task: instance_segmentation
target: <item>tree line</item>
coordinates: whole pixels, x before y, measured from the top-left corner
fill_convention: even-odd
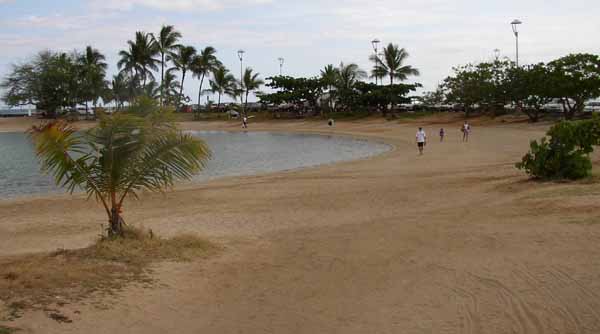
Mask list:
[[[411,76],[418,76],[420,71],[404,63],[409,55],[407,51],[391,42],[383,51],[382,57],[375,55],[368,57],[374,64],[370,74],[363,70],[355,63],[346,64],[342,62],[339,66],[327,65],[320,71],[320,76],[307,78],[303,77],[297,78],[286,76],[278,76],[267,78],[270,82],[266,85],[275,92],[269,94],[259,93],[258,96],[262,104],[279,106],[287,103],[291,108],[305,112],[317,112],[322,115],[325,113],[365,111],[370,113],[375,112],[381,112],[385,115],[394,105],[412,102],[408,95],[422,85],[418,83],[410,84],[399,83],[406,80]],[[379,85],[364,81],[368,78],[389,78],[389,84]]]
[[[207,46],[199,51],[193,46],[181,44],[182,34],[170,25],[164,25],[157,34],[137,31],[133,40],[127,41],[127,47],[118,53],[117,74],[108,79],[106,56],[90,45],[83,51],[64,52],[42,51],[26,63],[15,65],[0,85],[5,91],[1,99],[10,106],[33,105],[50,117],[54,117],[60,112],[85,106],[86,112],[91,108],[95,110],[99,103],[113,104],[118,110],[131,105],[138,97],[144,96],[157,100],[161,106],[172,106],[178,108],[191,102],[191,98],[183,93],[186,81],[191,75],[199,80],[197,103],[200,110],[202,94],[209,93],[216,94],[219,111],[223,95],[239,101],[242,110],[246,110],[249,95],[256,91],[262,105],[273,105],[290,104],[299,108],[329,112],[363,110],[381,110],[385,113],[392,105],[410,102],[406,95],[418,88],[420,84],[400,84],[410,76],[419,75],[419,70],[404,64],[409,52],[391,43],[383,50],[383,54],[369,57],[374,64],[370,74],[353,64],[327,65],[317,77],[308,78],[279,76],[267,78],[270,82],[265,86],[272,88],[273,94],[257,92],[265,82],[248,66],[238,80],[217,57],[215,47]],[[377,85],[364,81],[369,77],[389,78],[389,85]],[[204,87],[208,80],[208,88]]]
[[[207,92],[218,94],[219,100],[225,94],[234,97],[247,98],[250,92],[261,86],[262,82],[252,68],[247,67],[242,78],[237,81],[216,55],[217,51],[213,46],[207,46],[199,51],[193,46],[181,44],[182,34],[170,25],[164,25],[157,34],[140,31],[135,33],[135,39],[127,41],[127,48],[120,51],[117,65],[119,72],[110,79],[107,78],[107,65],[105,55],[91,46],[86,47],[84,52],[74,51],[69,53],[65,52],[43,51],[28,62],[13,66],[11,71],[0,84],[5,91],[2,98],[5,103],[12,106],[23,105],[35,105],[38,110],[42,110],[50,117],[54,117],[59,111],[73,109],[83,104],[88,110],[90,105],[95,107],[101,99],[104,104],[113,103],[119,109],[131,104],[138,96],[146,96],[160,101],[160,105],[179,107],[190,102],[190,98],[184,94],[184,86],[190,75],[199,79],[198,95],[197,102],[199,106],[202,95]],[[208,80],[209,89],[204,89],[205,80]]]
[[[503,111],[506,105],[511,105],[526,114],[531,121],[535,122],[539,120],[547,104],[556,101],[561,107],[565,119],[571,119],[583,113],[586,101],[600,97],[600,57],[594,54],[571,54],[546,63],[540,63],[523,66],[517,66],[511,61],[497,59],[491,62],[485,62],[455,67],[453,75],[446,78],[436,91],[425,93],[424,102],[430,105],[449,103],[458,104],[465,112],[467,116],[475,110],[491,111],[495,113]]]

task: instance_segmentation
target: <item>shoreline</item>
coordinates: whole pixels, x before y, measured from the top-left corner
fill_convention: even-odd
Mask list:
[[[147,228],[164,237],[192,232],[224,246],[223,252],[216,257],[183,264],[163,263],[154,267],[152,275],[160,284],[151,289],[129,285],[114,296],[67,304],[60,310],[74,322],[60,325],[41,312],[28,312],[25,317],[7,325],[35,334],[81,333],[98,334],[122,332],[153,334],[168,332],[245,333],[309,333],[342,331],[349,334],[369,332],[431,332],[462,333],[465,328],[485,328],[492,323],[498,331],[517,331],[515,318],[525,330],[539,326],[540,332],[577,332],[574,322],[596,333],[600,328],[593,311],[600,300],[593,291],[600,290],[600,267],[596,266],[600,253],[600,228],[596,206],[600,197],[600,183],[533,183],[513,165],[528,148],[529,140],[542,136],[548,125],[482,123],[475,125],[471,142],[461,143],[457,125],[427,120],[405,123],[370,120],[355,122],[336,122],[335,133],[377,137],[394,144],[396,149],[374,157],[285,172],[220,179],[165,194],[143,194],[140,201],[128,201],[123,215],[128,223]],[[96,237],[106,215],[93,202],[74,196],[67,200],[47,199],[0,205],[0,254],[6,255],[85,246]],[[303,131],[314,132],[328,130],[326,125],[315,122],[267,122],[251,124],[252,130]],[[432,137],[421,157],[413,145],[416,124],[422,124]],[[237,130],[238,124],[226,123],[190,124],[191,129]],[[448,130],[444,144],[436,141],[435,131],[442,124]],[[594,169],[600,168],[600,155],[594,154]]]
[[[166,191],[166,193],[176,192],[180,189],[192,190],[210,182],[224,180],[231,178],[241,178],[255,176],[264,176],[273,174],[294,172],[306,169],[313,169],[321,167],[350,162],[368,160],[373,158],[391,153],[397,149],[396,145],[379,137],[361,136],[350,134],[330,132],[312,131],[276,130],[209,130],[196,130],[186,129],[184,124],[182,131],[202,132],[203,131],[218,131],[234,133],[245,132],[268,133],[293,134],[321,136],[331,136],[353,140],[363,140],[375,143],[386,145],[387,149],[379,153],[370,153],[366,156],[336,161],[319,163],[307,166],[303,166],[273,171],[261,171],[253,173],[247,173],[235,175],[227,175],[217,176],[195,181],[191,180],[178,185]],[[83,192],[75,192],[71,194],[64,192],[37,193],[26,195],[10,197],[4,199],[0,197],[0,204],[9,204],[12,202],[23,202],[48,199],[65,199],[75,196],[84,196]],[[24,131],[3,131],[0,127],[0,133],[21,133]]]

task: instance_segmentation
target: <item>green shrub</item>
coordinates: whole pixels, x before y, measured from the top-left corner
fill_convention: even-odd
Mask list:
[[[516,166],[534,178],[543,179],[580,179],[591,175],[592,165],[589,155],[593,150],[593,146],[600,145],[600,117],[593,117],[592,119],[579,121],[563,121],[555,125],[547,132],[547,136],[538,141],[531,141],[530,150]]]

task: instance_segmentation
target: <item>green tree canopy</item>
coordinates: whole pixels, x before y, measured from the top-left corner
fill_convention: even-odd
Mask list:
[[[84,100],[81,82],[84,82],[76,54],[57,53],[50,51],[42,51],[32,61],[19,65],[14,65],[10,72],[0,85],[5,91],[2,100],[8,105],[14,106],[23,105],[35,105],[37,109],[43,111],[49,117],[55,117],[57,112],[62,108],[73,108],[80,102]]]
[[[267,78],[270,82],[266,86],[276,91],[270,94],[260,94],[259,96],[261,103],[277,105],[286,103],[295,105],[298,107],[302,107],[306,102],[311,108],[316,109],[318,106],[318,101],[321,96],[327,84],[320,78],[295,78],[288,76],[276,76]]]
[[[552,95],[560,100],[563,106],[564,115],[566,119],[571,119],[578,113],[583,112],[586,100],[600,97],[600,57],[592,54],[571,54],[548,63],[548,68],[551,86],[553,88]]]

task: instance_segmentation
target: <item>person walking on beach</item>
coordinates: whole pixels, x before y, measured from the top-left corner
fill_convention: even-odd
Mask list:
[[[247,128],[248,126],[248,120],[246,116],[245,117],[244,115],[243,120],[242,128]]]
[[[440,140],[440,142],[443,142],[445,134],[445,132],[444,128],[441,128],[439,132]]]
[[[424,147],[426,144],[426,133],[420,126],[416,134],[416,139],[417,145],[419,152],[420,155],[423,155],[423,151]]]
[[[463,133],[463,137],[462,141],[464,142],[468,142],[469,138],[470,130],[471,132],[471,127],[467,121],[466,120],[461,129],[461,130]]]

